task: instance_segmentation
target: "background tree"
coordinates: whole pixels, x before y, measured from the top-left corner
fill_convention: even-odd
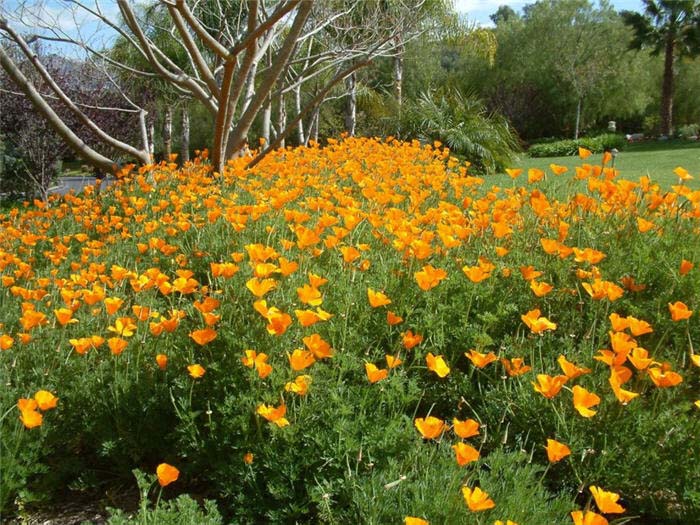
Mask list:
[[[208,112],[213,120],[212,163],[221,171],[226,161],[246,146],[251,128],[273,93],[292,88],[279,82],[288,65],[296,60],[304,42],[330,26],[337,32],[350,32],[357,28],[343,24],[344,17],[364,3],[353,2],[329,12],[329,4],[297,0],[282,0],[268,4],[255,0],[243,2],[204,2],[191,5],[183,0],[161,0],[159,4],[169,15],[161,23],[164,30],[155,32],[153,20],[125,0],[118,0],[121,21],[101,10],[99,3],[89,5],[80,1],[66,2],[64,7],[87,13],[100,24],[121,37],[148,65],[147,69],[116,60],[103,51],[49,23],[43,27],[51,34],[37,33],[34,38],[55,40],[76,45],[95,58],[92,64],[124,70],[134,75],[166,82],[178,93],[198,101]],[[139,112],[140,145],[135,146],[106,133],[74,104],[28,47],[26,39],[8,22],[14,14],[0,7],[0,34],[4,38],[0,50],[0,65],[17,86],[71,147],[90,163],[103,169],[109,169],[114,161],[89,146],[58,115],[47,98],[37,91],[4,48],[14,45],[37,70],[56,98],[98,138],[122,153],[142,162],[149,162],[151,154],[145,108]],[[398,29],[379,23],[377,16],[363,21],[363,36],[354,41],[352,47],[334,46],[313,57],[294,82],[302,84],[325,72],[332,72],[323,88],[279,131],[269,147],[276,147],[337,83],[371,62],[374,57],[391,52],[397,45]],[[156,36],[167,36],[186,53],[189,68],[183,68],[170,57],[164,44]],[[272,61],[264,67],[258,67],[269,48],[274,49]],[[129,102],[127,93],[120,91]]]
[[[650,48],[653,54],[664,53],[664,63],[660,105],[661,133],[669,137],[673,131],[673,101],[675,74],[675,62],[679,56],[694,56],[700,53],[700,3],[696,0],[643,0],[645,7],[644,14],[626,11],[620,15],[635,33],[629,45],[634,49]]]

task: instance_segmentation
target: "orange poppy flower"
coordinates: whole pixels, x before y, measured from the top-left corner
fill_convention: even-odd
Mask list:
[[[423,336],[419,334],[414,334],[410,329],[402,335],[402,343],[404,347],[408,350],[412,349],[423,341]]]
[[[485,354],[477,351],[472,349],[468,352],[463,353],[472,363],[472,364],[478,368],[483,368],[489,364],[497,360],[497,356],[492,352]]]
[[[248,452],[244,454],[243,459],[244,463],[248,465],[250,465],[253,463],[254,459],[254,455],[252,452]]]
[[[118,297],[108,297],[103,300],[104,306],[105,304],[105,309],[108,315],[112,315],[116,313],[121,307],[124,301]]]
[[[311,305],[312,306],[320,306],[323,301],[323,297],[320,291],[315,287],[306,284],[301,287],[297,288],[297,292],[299,299],[302,303]]]
[[[201,378],[206,372],[206,370],[201,365],[197,364],[194,364],[187,367],[189,374],[192,378],[197,379]]]
[[[442,355],[435,356],[430,351],[426,356],[426,360],[427,368],[431,371],[437,374],[441,378],[443,378],[450,374],[450,369],[444,360]]]
[[[580,367],[568,361],[564,355],[560,355],[557,360],[557,361],[565,375],[568,379],[574,379],[580,376],[591,372],[591,369],[587,368]]]
[[[576,247],[572,247],[575,258],[575,261],[581,263],[585,262],[593,265],[597,264],[601,261],[606,257],[605,253],[591,248],[587,248],[581,249]]]
[[[369,382],[373,384],[387,378],[388,376],[388,369],[379,369],[376,365],[369,363],[365,363],[365,369],[367,377]]]
[[[427,291],[435,287],[448,276],[446,270],[434,268],[432,265],[425,265],[420,271],[415,273],[414,276],[419,286],[422,290]]]
[[[0,334],[0,350],[3,351],[8,350],[12,347],[14,343],[14,339],[10,336],[6,334],[2,334],[1,336]]]
[[[578,147],[578,153],[579,157],[583,160],[587,159],[592,153],[591,151],[587,149],[582,147]]]
[[[567,172],[568,168],[565,166],[563,166],[552,163],[549,166],[553,173],[558,176],[563,174]]]
[[[521,316],[521,318],[528,328],[534,333],[538,334],[548,330],[555,330],[558,326],[545,317],[540,317],[540,309],[534,309]]]
[[[591,410],[591,407],[598,405],[600,402],[600,397],[593,393],[578,385],[575,385],[572,390],[573,394],[573,400],[574,408],[584,417],[589,418],[595,415],[595,411]]]
[[[148,320],[151,316],[151,308],[145,306],[137,305],[132,306],[132,311],[136,317],[138,321],[143,321]],[[155,312],[152,316],[156,316]]]
[[[520,266],[520,273],[526,281],[531,281],[534,279],[536,279],[542,275],[542,272],[535,270],[535,266]]]
[[[627,319],[629,323],[629,328],[632,335],[636,337],[642,335],[653,332],[653,328],[648,322],[629,316]]]
[[[693,315],[693,311],[688,308],[686,304],[680,301],[677,301],[673,303],[668,303],[668,307],[671,315],[672,320],[675,322],[688,319]]]
[[[161,487],[165,487],[178,479],[179,475],[179,470],[173,466],[166,463],[162,463],[158,465],[156,471],[158,480]]]
[[[107,331],[113,332],[119,336],[124,337],[129,337],[133,336],[137,327],[132,318],[130,317],[120,317],[115,320],[113,326],[108,326]]]
[[[571,454],[571,450],[567,445],[552,439],[547,439],[547,444],[546,449],[549,462],[553,463],[557,462]]]
[[[436,439],[443,433],[445,426],[444,421],[433,416],[429,416],[426,418],[417,418],[414,420],[414,424],[425,440],[426,439]]]
[[[609,317],[612,327],[614,331],[623,331],[629,327],[629,323],[627,318],[623,317],[616,313],[612,313]]]
[[[530,288],[537,297],[543,297],[550,293],[554,288],[551,284],[544,282],[539,282],[535,280],[530,280]]]
[[[285,385],[285,391],[297,394],[300,396],[305,396],[307,393],[312,380],[311,376],[307,375],[301,375],[297,376],[293,382],[287,382]]]
[[[396,357],[389,355],[385,355],[385,359],[387,363],[388,368],[391,369],[395,368],[402,364],[403,362],[397,355]]]
[[[375,291],[371,288],[368,288],[367,292],[369,303],[372,308],[376,308],[390,304],[392,301],[384,293]]]
[[[528,183],[532,184],[541,180],[545,177],[545,173],[543,170],[536,168],[530,168],[527,173],[528,177]]]
[[[604,517],[596,513],[589,510],[584,511],[572,511],[571,515],[574,525],[607,525],[609,524],[608,520]]]
[[[693,354],[690,356],[692,362],[695,366],[700,367],[700,354]]]
[[[203,314],[210,313],[221,305],[219,300],[209,296],[207,296],[204,300],[200,301],[194,301],[193,304],[194,307]]]
[[[288,357],[290,364],[291,368],[295,371],[299,371],[309,367],[310,366],[315,363],[316,360],[313,353],[309,351],[302,349],[295,349]]]
[[[597,486],[591,485],[589,489],[595,501],[598,508],[602,513],[611,514],[624,513],[625,509],[617,503],[620,497],[617,493],[606,491]]]
[[[66,308],[54,309],[54,313],[58,322],[61,326],[65,326],[68,324],[78,323],[78,320],[72,318],[73,314],[73,310]]]
[[[28,429],[34,428],[42,425],[43,421],[43,415],[37,411],[38,405],[34,399],[19,399],[17,405],[21,415],[19,417],[24,426]]]
[[[548,399],[554,398],[559,392],[568,379],[565,375],[551,376],[544,374],[537,374],[537,383],[532,383],[534,389]]]
[[[277,286],[277,282],[273,279],[263,279],[261,280],[254,277],[246,281],[246,286],[251,293],[257,297],[261,298]]]
[[[289,421],[284,417],[286,413],[286,404],[281,404],[280,406],[276,407],[262,403],[256,408],[256,413],[268,421],[281,428],[289,425]]]
[[[460,420],[453,418],[452,422],[453,426],[452,427],[455,434],[461,438],[464,439],[478,435],[480,426],[478,422],[472,419]]]
[[[486,271],[480,266],[465,266],[461,268],[463,272],[471,282],[476,283],[482,282],[487,279],[491,276],[490,272]]]
[[[465,501],[469,509],[473,512],[488,510],[494,508],[496,505],[486,492],[482,491],[478,486],[473,489],[466,487],[462,487],[462,493]]]
[[[685,259],[682,259],[679,269],[679,273],[682,277],[688,273],[694,268],[694,264],[692,262]]]
[[[319,334],[312,334],[302,339],[308,350],[312,352],[315,358],[319,360],[325,358],[329,358],[333,356],[333,350],[328,342],[322,339]]]
[[[327,283],[328,279],[322,277],[316,274],[309,272],[308,275],[309,282],[312,287],[317,288]]]
[[[692,180],[693,176],[684,168],[680,166],[679,166],[674,169],[674,173],[679,177],[679,181],[684,182],[682,181]]]
[[[515,377],[526,373],[531,370],[531,366],[527,365],[524,365],[524,359],[522,358],[516,357],[511,359],[503,358],[500,360],[505,369],[507,374],[511,377]]]
[[[618,401],[624,405],[628,404],[630,401],[639,396],[639,394],[622,388],[621,385],[625,383],[632,375],[630,370],[625,367],[611,367],[611,374],[609,378],[609,382]]]
[[[167,355],[163,354],[158,354],[155,359],[157,364],[161,370],[165,370],[167,366],[168,360],[168,359]]]
[[[621,278],[620,281],[624,288],[632,292],[640,292],[646,289],[646,284],[639,284],[635,282],[635,277],[627,275]]]
[[[464,466],[471,462],[476,461],[480,458],[480,454],[478,450],[471,446],[462,442],[459,442],[451,447],[454,450],[457,462],[459,466]]]
[[[25,310],[20,318],[20,323],[23,329],[27,332],[38,326],[42,326],[48,323],[47,319],[45,314],[32,309]]]
[[[397,315],[393,312],[388,310],[387,315],[387,323],[392,326],[400,323],[403,322],[403,318]]]
[[[55,397],[51,392],[44,390],[40,390],[35,393],[34,398],[35,401],[39,410],[44,411],[56,408],[59,398]]]
[[[317,308],[316,312],[309,310],[295,310],[295,314],[300,323],[304,327],[311,326],[321,321],[325,321],[331,318],[333,315],[319,308]]]
[[[291,261],[281,256],[278,261],[279,265],[279,271],[282,276],[288,276],[295,272],[298,269],[299,265],[296,261]]]
[[[119,355],[125,350],[128,345],[128,341],[124,339],[117,337],[112,337],[107,340],[108,346],[110,350],[113,355]]]
[[[217,331],[209,327],[202,329],[196,330],[190,333],[189,336],[191,338],[199,345],[203,346],[209,343],[214,340],[217,336]]]
[[[630,354],[627,355],[628,359],[636,369],[640,370],[644,370],[648,368],[651,363],[652,365],[653,359],[649,358],[647,350],[641,347],[635,347]]]
[[[430,525],[428,521],[421,518],[416,517],[406,516],[404,519],[404,525]]]
[[[239,271],[239,267],[234,264],[229,262],[221,263],[211,262],[210,266],[212,277],[221,277],[227,279],[232,277]]]
[[[519,168],[515,169],[507,168],[505,170],[508,175],[511,179],[514,179],[518,177],[523,171],[523,169]]]
[[[666,366],[658,367],[654,366],[647,369],[647,373],[656,386],[660,388],[667,388],[676,386],[684,380],[681,375],[670,370],[670,367]]]

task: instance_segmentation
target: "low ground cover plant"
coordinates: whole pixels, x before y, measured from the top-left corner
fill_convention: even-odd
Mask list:
[[[574,170],[507,170],[513,182],[498,188],[477,177],[439,145],[349,138],[326,146],[281,150],[248,171],[243,158],[232,161],[224,174],[213,173],[204,155],[180,169],[173,163],[123,169],[115,186],[9,210],[0,217],[0,435],[0,507],[5,514],[73,492],[133,485],[135,469],[142,498],[140,517],[186,515],[217,522],[605,524],[689,519],[700,512],[698,321],[700,193],[683,184],[692,175],[679,166],[677,185],[663,189],[648,178],[627,182],[610,167],[610,159],[580,149],[582,164]],[[116,523],[128,519],[115,510]],[[210,501],[200,510],[193,501]]]

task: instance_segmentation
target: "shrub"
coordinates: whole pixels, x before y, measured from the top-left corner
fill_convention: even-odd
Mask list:
[[[449,91],[445,94],[423,93],[417,102],[405,108],[405,120],[404,129],[407,137],[420,139],[427,142],[439,141],[449,147],[451,152],[469,161],[473,166],[472,170],[476,172],[492,172],[501,171],[512,162],[515,152],[519,150],[518,140],[515,132],[505,117],[496,113],[488,113],[484,104],[479,100],[456,91]]]
[[[532,145],[528,148],[527,152],[530,157],[544,157],[567,156],[577,155],[579,147],[588,149],[594,153],[600,153],[614,149],[622,150],[626,144],[624,136],[616,134],[607,133],[592,137],[586,137],[575,140],[571,139],[563,140],[540,142]]]

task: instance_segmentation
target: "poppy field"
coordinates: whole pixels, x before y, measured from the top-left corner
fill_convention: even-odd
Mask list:
[[[508,170],[509,180],[497,187],[439,145],[347,138],[326,146],[279,150],[248,171],[245,158],[231,161],[224,175],[212,172],[205,153],[179,169],[175,163],[123,168],[112,186],[18,207],[0,214],[0,512],[6,516],[76,493],[107,494],[112,488],[140,484],[142,513],[176,508],[174,501],[190,501],[194,509],[226,523],[519,524],[694,523],[700,515],[700,259],[700,193],[687,170],[677,167],[678,184],[663,188],[647,177],[632,182],[613,169],[610,158],[581,150],[578,168]]]

